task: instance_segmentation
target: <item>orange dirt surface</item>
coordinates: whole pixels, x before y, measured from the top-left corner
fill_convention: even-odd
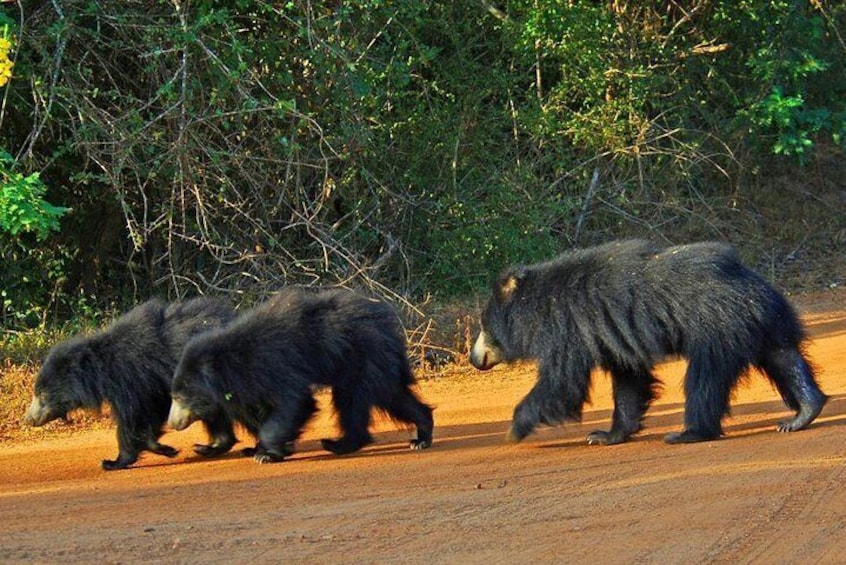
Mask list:
[[[192,454],[191,445],[203,437],[198,424],[162,439],[182,451],[174,460],[146,453],[133,469],[102,472],[99,461],[117,454],[113,430],[92,430],[39,441],[0,443],[0,562],[111,562],[224,563],[236,562],[373,563],[844,563],[846,530],[846,293],[839,290],[797,300],[812,337],[809,351],[819,369],[819,381],[831,400],[809,430],[779,435],[774,425],[789,413],[765,378],[754,373],[737,389],[723,440],[689,445],[665,445],[663,435],[682,426],[682,361],[660,366],[664,390],[647,414],[645,429],[627,444],[606,447],[586,445],[585,436],[594,429],[610,427],[610,379],[596,373],[590,404],[581,423],[543,429],[517,446],[503,442],[513,408],[536,378],[532,364],[498,368],[484,374],[460,366],[419,383],[423,398],[436,406],[436,444],[424,453],[407,450],[408,433],[385,421],[375,426],[377,443],[354,455],[337,457],[320,450],[319,438],[336,434],[324,394],[319,397],[323,409],[299,443],[299,452],[286,462],[262,466],[234,454],[208,461]]]

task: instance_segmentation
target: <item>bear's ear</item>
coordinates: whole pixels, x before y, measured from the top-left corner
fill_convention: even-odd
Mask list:
[[[502,301],[506,301],[510,300],[521,285],[525,277],[525,269],[521,267],[516,269],[508,271],[501,276],[497,285],[497,289],[499,296]]]

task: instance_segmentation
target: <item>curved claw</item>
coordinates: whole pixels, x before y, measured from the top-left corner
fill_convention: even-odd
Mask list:
[[[432,442],[430,441],[417,439],[413,439],[409,441],[409,446],[411,450],[415,450],[417,451],[426,449],[432,446]]]
[[[608,432],[597,430],[590,433],[587,437],[587,441],[588,445],[608,445]]]

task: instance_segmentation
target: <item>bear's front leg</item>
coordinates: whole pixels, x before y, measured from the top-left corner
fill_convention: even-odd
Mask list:
[[[538,424],[556,425],[568,419],[579,421],[589,382],[590,368],[577,360],[565,356],[561,359],[554,359],[542,361],[539,368],[539,377],[532,389],[522,401],[515,408],[511,427],[506,437],[507,441],[514,443],[519,442],[532,433]]]
[[[294,443],[299,434],[300,430],[292,425],[291,418],[285,416],[286,410],[277,410],[262,424],[258,432],[258,442],[253,453],[254,460],[259,463],[267,463],[280,462],[294,453]]]
[[[521,401],[514,410],[511,427],[506,435],[506,441],[510,443],[518,443],[533,432],[540,420],[540,411],[538,406],[531,393]]]
[[[221,412],[209,417],[203,419],[204,424],[211,441],[210,444],[194,444],[193,449],[197,454],[206,457],[211,457],[227,453],[237,442],[233,429],[232,423],[228,416]]]
[[[276,462],[284,460],[284,457],[289,456],[295,453],[294,441],[283,444],[282,448],[283,456],[280,458],[271,454],[269,456],[267,451],[261,443],[258,441],[254,447],[248,447],[241,450],[241,455],[245,457],[251,457],[260,463],[265,463]]]

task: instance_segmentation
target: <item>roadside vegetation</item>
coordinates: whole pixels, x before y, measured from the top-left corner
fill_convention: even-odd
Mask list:
[[[27,388],[20,371],[30,372],[54,339],[105,323],[120,312],[153,295],[174,299],[200,294],[224,296],[244,308],[285,284],[342,284],[375,292],[397,305],[405,317],[416,356],[435,367],[465,346],[478,298],[494,275],[508,264],[543,260],[566,248],[632,235],[674,243],[707,238],[731,241],[748,263],[788,292],[815,290],[846,284],[846,80],[846,4],[817,0],[607,2],[358,0],[331,2],[132,0],[120,2],[38,0],[0,4],[0,321],[2,325],[2,396],[7,399]]]

